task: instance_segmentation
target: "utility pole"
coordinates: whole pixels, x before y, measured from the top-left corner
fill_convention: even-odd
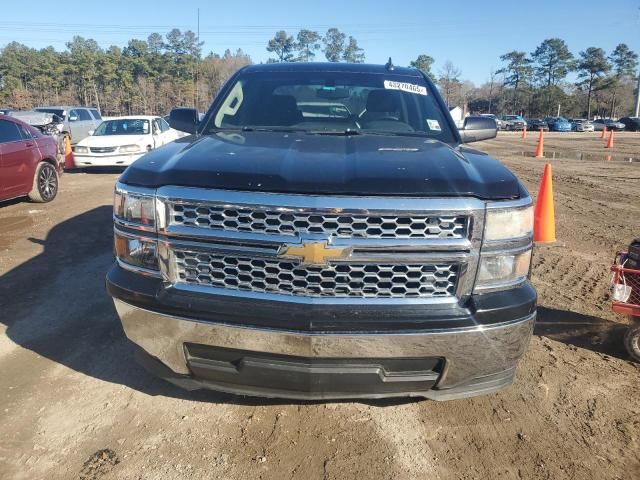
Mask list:
[[[199,94],[198,82],[199,78],[199,56],[197,56],[195,60],[195,88],[194,103],[195,103],[194,107],[198,112]],[[197,12],[197,38],[196,42],[197,42],[196,48],[199,48],[200,40],[200,10],[198,7]]]
[[[636,117],[640,116],[640,71],[639,71],[637,88],[636,95],[636,103],[634,112],[634,116]]]

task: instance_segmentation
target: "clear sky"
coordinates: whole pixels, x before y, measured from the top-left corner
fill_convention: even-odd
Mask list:
[[[640,0],[583,0],[485,1],[453,0],[432,2],[427,0],[375,1],[348,0],[296,1],[219,0],[213,1],[199,0],[110,0],[105,2],[92,0],[28,1],[0,0],[0,47],[13,40],[38,48],[50,45],[61,51],[74,34],[94,38],[103,48],[113,44],[123,46],[129,38],[145,38],[154,31],[164,34],[173,27],[196,30],[196,10],[200,8],[200,33],[204,54],[242,47],[257,63],[270,57],[264,46],[277,30],[284,29],[293,36],[301,28],[309,28],[323,33],[332,25],[356,38],[365,51],[367,63],[385,63],[390,55],[396,65],[406,65],[419,54],[426,53],[435,58],[434,71],[438,71],[447,59],[462,70],[462,77],[479,84],[487,80],[490,69],[500,67],[499,55],[514,49],[530,52],[545,38],[559,37],[565,40],[574,54],[590,46],[603,47],[608,53],[621,41],[640,54]],[[325,60],[320,51],[316,59]]]

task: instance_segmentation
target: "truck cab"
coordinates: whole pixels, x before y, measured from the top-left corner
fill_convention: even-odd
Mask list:
[[[458,131],[433,83],[421,71],[390,65],[287,63],[245,66],[228,80],[201,121],[194,109],[175,109],[168,117],[172,127],[190,134],[141,157],[124,171],[115,188],[114,211],[115,262],[107,276],[107,287],[129,339],[135,344],[139,361],[152,372],[187,389],[207,388],[240,394],[301,399],[360,398],[415,396],[444,400],[492,392],[509,385],[530,338],[536,316],[536,293],[529,280],[532,239],[532,200],[520,181],[497,160],[464,144],[495,137],[498,126],[493,118],[469,117]]]

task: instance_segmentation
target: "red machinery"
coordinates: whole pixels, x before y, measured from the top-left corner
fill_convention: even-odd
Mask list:
[[[630,254],[635,242],[630,247],[630,252],[618,252],[611,268],[613,272],[612,287],[612,307],[613,311],[620,314],[632,316],[636,321],[640,319],[640,266],[634,255]],[[625,345],[629,353],[635,361],[640,362],[640,325],[637,324],[629,329],[625,336]]]

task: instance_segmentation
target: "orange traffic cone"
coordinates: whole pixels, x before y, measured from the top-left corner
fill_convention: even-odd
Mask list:
[[[539,135],[536,148],[535,155],[536,158],[540,158],[544,157],[544,135],[543,130],[544,129],[540,128]]]
[[[601,138],[604,139],[606,135],[606,126],[603,126],[602,132],[601,134]]]
[[[527,135],[527,128],[528,127],[524,126],[522,132],[522,138],[525,139]]]
[[[69,136],[65,134],[64,144],[65,142],[65,149],[64,156],[65,160],[64,169],[71,169],[75,168],[75,164]]]
[[[614,130],[611,130],[610,133],[607,143],[606,147],[605,148],[609,149],[613,148],[614,144]]]
[[[534,241],[540,243],[550,243],[555,241],[555,222],[554,205],[552,183],[552,173],[550,164],[545,164],[543,176],[534,211]]]

